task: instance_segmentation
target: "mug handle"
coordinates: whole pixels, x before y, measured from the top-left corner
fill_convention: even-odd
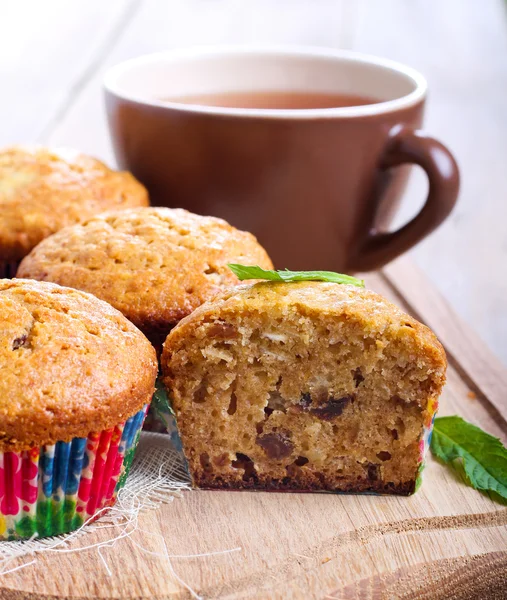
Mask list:
[[[429,184],[429,191],[425,204],[417,215],[397,231],[385,233],[377,233],[374,228],[368,232],[367,238],[350,261],[349,270],[356,271],[367,271],[381,267],[419,242],[441,224],[451,212],[456,202],[459,189],[459,170],[454,158],[448,149],[438,141],[428,136],[422,131],[403,126],[396,126],[392,131],[380,164],[380,170],[386,170],[405,164],[417,164],[426,172]]]

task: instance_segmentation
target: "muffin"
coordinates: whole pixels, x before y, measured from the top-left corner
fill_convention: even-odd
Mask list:
[[[155,351],[143,334],[117,311],[92,295],[53,284],[16,279],[0,280],[0,459],[0,540],[60,534],[76,529],[96,515],[97,511],[113,504],[118,490],[123,486],[134,452],[147,407],[152,397],[157,370]]]
[[[252,234],[238,230],[221,219],[196,215],[181,209],[157,208],[139,208],[105,213],[62,230],[42,242],[23,260],[17,276],[49,281],[87,291],[106,301],[119,310],[145,334],[159,352],[170,329],[198,306],[221,290],[240,282],[227,266],[228,262],[239,262],[271,268],[272,264],[268,256]],[[175,421],[168,405],[160,400],[150,410],[145,428],[154,431],[168,431],[172,439],[177,440],[177,431]]]
[[[0,151],[0,277],[14,277],[20,260],[41,240],[63,227],[109,209],[145,206],[149,204],[146,189],[129,173],[113,171],[96,159],[68,150],[58,150],[39,147],[12,147]]]
[[[196,215],[181,209],[157,208],[139,208],[105,213],[63,230],[41,242],[21,263],[17,276],[49,281],[89,292],[106,301],[119,310],[149,338],[155,346],[161,346],[171,328],[201,304],[224,288],[238,283],[238,279],[226,265],[230,262],[240,262],[244,264],[257,264],[265,268],[273,268],[268,256],[252,234],[238,230],[221,219]]]
[[[163,380],[169,392],[194,485],[202,488],[358,492],[409,495],[416,489],[440,393],[445,381],[446,359],[444,350],[432,332],[377,294],[357,287],[323,282],[263,283],[240,286],[216,297],[182,320],[168,335],[161,359]]]

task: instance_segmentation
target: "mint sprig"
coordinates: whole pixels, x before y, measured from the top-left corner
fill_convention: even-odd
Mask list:
[[[288,269],[282,270],[266,270],[258,266],[249,266],[237,264],[228,264],[228,266],[237,277],[242,281],[252,279],[261,279],[273,281],[293,282],[302,281],[321,281],[342,284],[348,284],[360,287],[364,287],[364,281],[348,275],[327,271],[289,271]]]
[[[477,426],[467,422],[458,416],[449,416],[435,419],[431,444],[431,452],[446,463],[450,463],[457,459],[462,459],[465,473],[470,483],[475,489],[495,492],[503,498],[507,499],[507,450],[499,439],[485,432]]]

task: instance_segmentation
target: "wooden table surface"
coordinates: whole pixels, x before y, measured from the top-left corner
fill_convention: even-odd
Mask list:
[[[462,171],[462,194],[453,215],[440,229],[411,252],[411,257],[461,316],[478,332],[503,362],[507,365],[507,3],[503,0],[446,0],[442,2],[421,0],[265,0],[65,0],[4,0],[0,5],[0,144],[35,141],[74,146],[114,163],[105,122],[101,85],[103,70],[116,62],[144,53],[190,44],[259,42],[313,44],[345,48],[378,54],[408,63],[425,73],[431,87],[425,129],[448,145],[456,155]],[[414,214],[425,196],[426,184],[423,174],[415,170],[397,223]]]
[[[238,600],[505,600],[507,585],[507,506],[467,486],[458,470],[448,468],[429,455],[421,489],[411,497],[357,495],[199,491],[186,492],[182,498],[140,515],[137,527],[129,528],[131,535],[110,543],[124,530],[112,530],[98,522],[96,531],[73,541],[59,552],[39,554],[34,563],[31,556],[9,563],[9,569],[29,565],[0,577],[1,600],[184,600],[192,598]],[[437,330],[447,350],[449,366],[439,414],[459,414],[507,442],[507,374],[466,326],[457,319],[423,276],[402,258],[380,274],[368,274],[367,284]],[[162,439],[141,439],[152,447],[168,443]]]

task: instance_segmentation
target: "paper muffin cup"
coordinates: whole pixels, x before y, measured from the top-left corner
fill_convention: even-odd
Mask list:
[[[59,442],[20,452],[0,452],[0,540],[10,540],[34,537],[43,537],[67,533],[78,528],[93,517],[101,509],[114,504],[117,493],[124,485],[135,451],[148,405],[120,425],[97,433],[91,433],[85,438],[74,438],[69,442]]]
[[[144,430],[162,433],[167,433],[174,448],[179,451],[182,451],[182,444],[179,433],[176,419],[166,392],[159,377],[156,382],[156,391],[152,399],[144,426]]]
[[[419,489],[422,484],[422,473],[426,465],[426,458],[431,442],[434,422],[438,409],[438,398],[430,398],[425,414],[425,418],[423,426],[423,430],[419,445],[419,465],[415,485],[415,492]]]
[[[15,277],[19,266],[21,261],[13,262],[4,262],[0,261],[0,279],[10,279]]]

